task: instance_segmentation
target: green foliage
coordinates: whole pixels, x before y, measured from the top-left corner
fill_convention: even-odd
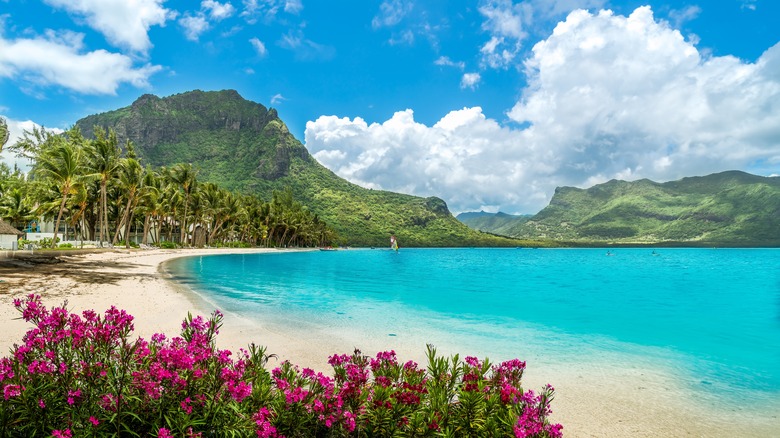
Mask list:
[[[554,388],[546,384],[539,394],[522,388],[522,378],[526,363],[516,359],[493,365],[473,357],[438,357],[435,348],[428,346],[428,370],[411,361],[400,363],[394,351],[378,352],[374,359],[359,352],[330,356],[328,362],[333,368],[333,377],[286,362],[270,371],[265,368],[270,357],[264,348],[252,345],[235,353],[217,348],[216,337],[222,325],[222,314],[216,310],[209,319],[189,315],[182,324],[181,336],[169,338],[162,334],[153,334],[151,339],[133,338],[133,317],[115,306],[100,315],[90,309],[79,314],[69,313],[65,306],[46,309],[39,296],[31,295],[26,300],[16,299],[14,304],[24,320],[35,325],[6,357],[0,357],[0,386],[4,391],[0,403],[0,436],[90,437],[95,436],[220,436],[369,438],[374,437],[434,437],[439,436],[561,438],[562,425],[549,423]]]
[[[646,180],[631,182],[613,180],[586,190],[568,187],[558,188],[549,205],[532,218],[516,220],[509,226],[504,222],[486,230],[505,233],[514,237],[532,239],[547,238],[581,244],[659,244],[710,246],[780,246],[780,178],[768,178],[732,171],[701,177],[688,178],[661,184]]]
[[[199,179],[270,201],[274,192],[290,189],[300,203],[335,230],[339,244],[358,246],[387,246],[391,232],[396,234],[401,246],[519,246],[525,243],[503,237],[473,231],[452,217],[444,201],[436,197],[424,198],[383,191],[365,189],[343,180],[314,160],[302,144],[293,137],[274,111],[244,99],[233,90],[216,92],[194,91],[163,98],[147,95],[141,97],[129,107],[88,117],[76,123],[88,137],[94,126],[115,130],[137,146],[138,155],[154,166],[170,166],[176,163],[191,163],[200,169]]]

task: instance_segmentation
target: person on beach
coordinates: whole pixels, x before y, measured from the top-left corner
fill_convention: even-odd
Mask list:
[[[394,234],[390,236],[391,249],[398,251],[398,245],[397,240],[395,235]]]

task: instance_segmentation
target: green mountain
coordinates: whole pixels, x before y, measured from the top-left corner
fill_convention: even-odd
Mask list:
[[[500,228],[480,228],[484,231],[526,239],[551,239],[579,244],[670,244],[704,246],[780,246],[780,178],[757,176],[737,171],[731,171],[700,177],[692,177],[665,183],[657,183],[646,179],[632,182],[614,180],[586,189],[558,187],[549,205],[530,219],[516,219],[512,225],[500,221]]]
[[[364,189],[341,178],[318,163],[290,132],[275,110],[244,99],[235,90],[214,92],[193,91],[162,98],[151,95],[143,95],[128,107],[83,118],[76,123],[86,137],[92,137],[94,125],[115,130],[120,141],[131,140],[143,162],[158,167],[183,162],[191,163],[199,169],[199,179],[216,183],[225,188],[255,194],[269,200],[273,191],[290,187],[295,197],[335,229],[345,244],[360,246],[388,246],[391,233],[396,233],[401,246],[516,246],[518,241],[477,232],[466,227],[451,215],[444,201],[435,197],[423,198],[384,191]]]
[[[533,215],[512,215],[500,212],[496,213],[488,213],[481,211],[479,212],[468,212],[460,213],[456,218],[463,223],[473,229],[493,234],[504,235],[509,235],[512,229],[520,224],[527,222]]]

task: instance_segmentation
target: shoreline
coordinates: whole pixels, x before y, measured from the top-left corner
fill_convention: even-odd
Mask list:
[[[564,424],[564,437],[610,437],[703,436],[707,437],[754,436],[772,436],[780,433],[780,418],[759,412],[753,412],[744,406],[734,406],[728,411],[716,411],[698,404],[669,372],[642,366],[622,366],[608,363],[584,362],[577,367],[560,364],[543,357],[518,357],[528,361],[524,387],[537,390],[547,382],[557,388],[551,420]],[[149,338],[154,332],[177,335],[188,312],[208,316],[215,308],[214,303],[185,285],[177,283],[165,267],[166,262],[181,257],[224,254],[281,252],[275,249],[180,249],[176,250],[119,250],[60,256],[61,263],[25,266],[0,260],[0,349],[6,357],[12,345],[19,342],[30,326],[20,319],[11,301],[31,293],[41,295],[46,306],[60,305],[67,300],[69,310],[77,312],[90,308],[102,313],[113,304],[134,316],[135,336]],[[267,352],[278,355],[278,361],[270,361],[269,368],[282,360],[328,372],[327,356],[336,353],[350,353],[358,341],[364,354],[372,356],[385,345],[396,350],[400,361],[414,360],[422,365],[426,364],[424,343],[399,338],[370,341],[352,333],[318,333],[283,317],[262,321],[226,312],[222,330],[217,339],[219,347],[236,351],[252,342],[267,347]],[[485,357],[480,351],[451,351],[440,348],[440,355],[455,353]]]

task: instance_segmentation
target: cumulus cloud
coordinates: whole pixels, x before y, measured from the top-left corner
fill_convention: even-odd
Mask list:
[[[627,17],[604,11],[593,14],[583,10],[572,12],[546,39],[537,43],[524,63],[528,82],[520,100],[506,113],[513,123],[505,124],[486,118],[479,107],[452,111],[431,127],[415,121],[411,110],[398,112],[388,121],[369,124],[361,118],[352,119],[324,116],[306,124],[305,144],[318,160],[341,176],[367,187],[399,191],[423,196],[440,195],[455,212],[491,208],[513,213],[534,213],[547,204],[556,186],[569,185],[585,187],[614,178],[668,180],[732,169],[746,169],[758,162],[775,170],[780,164],[780,44],[770,48],[754,63],[746,63],[734,57],[704,57],[667,22],[655,20],[650,7],[640,7]]]
[[[188,40],[194,41],[198,41],[201,34],[210,28],[210,26],[208,21],[202,13],[194,15],[187,14],[178,20],[179,25],[183,28],[185,36]]]
[[[265,44],[257,38],[253,36],[249,41],[253,47],[260,57],[264,57],[267,53],[267,50]]]
[[[147,33],[151,27],[157,25],[163,26],[167,20],[175,18],[176,13],[163,7],[164,0],[138,0],[131,2],[124,0],[43,0],[49,5],[66,10],[70,13],[83,18],[89,26],[103,34],[109,42],[120,47],[127,48],[137,52],[146,53],[152,45]]]
[[[478,73],[465,73],[462,77],[460,86],[462,89],[469,88],[474,90],[481,79],[481,75]]]
[[[223,4],[213,0],[203,0],[201,3],[201,8],[209,14],[210,18],[216,21],[220,21],[230,17],[235,13],[235,9],[231,3],[227,2]]]
[[[521,52],[523,41],[528,38],[529,34],[528,28],[533,28],[537,21],[546,22],[559,17],[575,9],[597,8],[603,6],[605,0],[531,0],[515,3],[511,0],[482,0],[478,9],[483,18],[482,29],[488,33],[490,37],[480,48],[482,58],[481,63],[484,68],[505,69],[514,65]]]
[[[84,52],[83,34],[68,31],[62,32],[47,31],[45,35],[40,37],[13,40],[0,38],[0,77],[6,77],[37,86],[61,86],[85,94],[115,94],[118,87],[125,82],[137,87],[148,87],[148,77],[159,71],[162,67],[149,64],[136,68],[133,59],[127,56],[102,50]]]

